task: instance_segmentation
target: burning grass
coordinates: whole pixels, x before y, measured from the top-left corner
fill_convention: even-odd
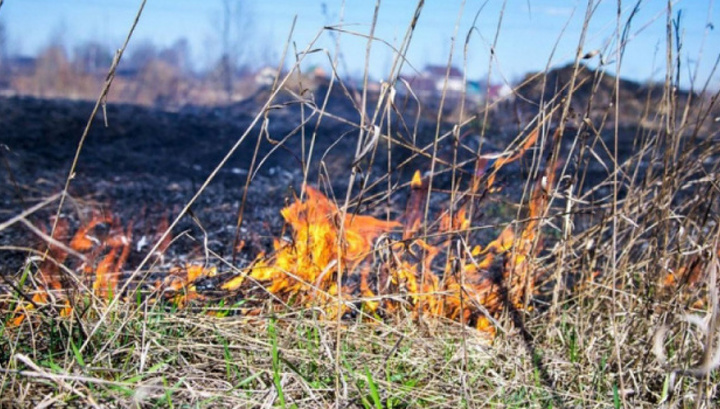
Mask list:
[[[419,319],[423,317],[444,317],[470,325],[493,336],[496,330],[490,322],[503,310],[503,302],[524,310],[542,270],[530,269],[530,259],[539,249],[539,220],[548,203],[548,193],[552,186],[555,169],[551,166],[533,191],[524,228],[512,223],[504,228],[498,238],[485,245],[471,245],[460,235],[472,225],[469,216],[481,186],[490,191],[495,175],[490,174],[485,185],[479,181],[483,174],[477,175],[463,205],[452,215],[446,211],[441,215],[436,231],[420,237],[420,208],[430,194],[418,171],[414,175],[403,223],[354,214],[342,215],[340,209],[321,192],[309,186],[305,188],[304,195],[280,213],[291,230],[289,240],[275,238],[271,255],[262,253],[237,275],[217,285],[226,298],[233,292],[249,293],[261,288],[286,307],[321,308],[327,317],[360,313],[370,318],[403,311]],[[132,247],[132,222],[123,228],[118,218],[108,213],[94,212],[89,220],[79,227],[67,244],[62,243],[69,234],[68,220],[60,219],[55,224],[51,243],[37,268],[34,281],[38,283],[31,299],[15,307],[16,317],[10,322],[11,326],[20,326],[30,310],[49,303],[50,295],[65,305],[59,314],[65,318],[72,313],[71,301],[73,289],[82,294],[90,292],[101,303],[111,302],[116,297],[131,301],[141,286],[120,284],[125,263]],[[195,265],[173,269],[146,287],[152,290],[149,301],[154,302],[162,295],[178,307],[206,299],[196,291],[196,282],[216,275],[216,270]],[[65,265],[70,253],[77,256],[79,264],[72,270]],[[498,160],[493,166],[496,171],[511,160]],[[169,243],[165,237],[159,247],[161,255],[167,248]],[[527,139],[532,142],[538,138],[536,129]],[[167,229],[167,221],[162,221],[158,231]],[[521,152],[510,159],[515,160],[527,149],[527,142]],[[338,292],[337,282],[344,283]]]
[[[161,406],[184,400],[194,405],[259,406],[280,402],[325,407],[338,398],[334,389],[336,365],[344,369],[339,396],[352,406],[455,407],[466,403],[516,405],[599,405],[644,394],[646,400],[672,399],[672,391],[690,391],[716,377],[712,370],[718,359],[712,341],[703,343],[702,333],[711,334],[716,307],[711,281],[719,258],[717,241],[706,240],[702,252],[693,251],[706,227],[686,221],[684,246],[670,252],[672,263],[651,282],[652,266],[639,255],[648,252],[649,235],[632,238],[641,224],[652,230],[654,213],[643,203],[657,193],[642,185],[622,203],[635,216],[618,235],[632,245],[619,259],[625,271],[614,278],[607,266],[610,226],[601,217],[595,225],[576,212],[581,233],[563,242],[556,232],[565,215],[553,215],[553,200],[561,200],[556,179],[563,166],[550,160],[531,186],[526,204],[519,203],[516,219],[496,226],[499,232],[495,238],[475,230],[487,197],[498,194],[495,172],[510,161],[492,162],[473,176],[463,194],[425,219],[422,208],[432,193],[427,179],[417,171],[405,191],[404,210],[396,221],[344,211],[320,191],[309,186],[280,212],[287,229],[267,252],[242,266],[204,262],[171,266],[161,263],[129,284],[128,253],[138,245],[132,221],[125,224],[108,212],[94,212],[74,230],[65,217],[33,229],[49,245],[37,251],[4,303],[3,350],[9,364],[4,379],[5,394],[39,404],[43,395],[70,404],[100,405],[111,400],[124,406],[150,402]],[[624,338],[619,351],[626,374],[643,374],[642,382],[621,389],[615,352],[617,329]],[[171,224],[162,218],[151,240],[158,243],[155,258],[162,260],[172,243],[162,232]],[[701,202],[677,201],[673,208],[686,214]],[[336,333],[341,332],[340,361],[335,361]],[[552,304],[553,290],[563,284],[558,306]],[[562,284],[552,280],[556,268],[561,268]],[[26,383],[44,392],[27,395]],[[623,316],[612,316],[610,311],[623,305]],[[536,129],[525,138],[537,142]],[[532,146],[523,142],[521,153]],[[563,201],[554,208],[568,209]]]

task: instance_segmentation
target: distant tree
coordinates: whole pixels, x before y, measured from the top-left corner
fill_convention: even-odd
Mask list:
[[[232,11],[231,0],[223,0],[223,11],[222,38],[222,53],[219,64],[219,72],[223,85],[224,90],[227,94],[228,101],[232,101],[233,91],[233,80],[234,62],[231,56],[233,50],[230,44],[230,23],[232,16]],[[237,2],[238,6],[241,3]]]
[[[36,64],[35,79],[36,90],[39,95],[45,97],[71,96],[73,80],[73,74],[66,50],[63,46],[55,44],[49,46],[39,53]]]
[[[163,108],[179,104],[182,97],[182,77],[177,66],[157,58],[144,65],[137,74],[136,78],[134,102],[147,105]]]
[[[132,70],[139,70],[153,61],[158,58],[158,51],[156,46],[151,42],[146,40],[135,45],[130,51],[126,67]]]
[[[89,74],[94,74],[105,71],[112,65],[113,55],[109,47],[94,41],[88,41],[79,45],[74,48],[73,65],[74,70],[78,73]]]
[[[238,0],[222,0],[222,22],[216,25],[219,29],[219,34],[221,46],[221,53],[217,64],[211,71],[211,76],[220,81],[229,102],[233,99],[234,91],[234,78],[250,54],[250,50],[252,27],[250,16],[251,12],[249,2]]]
[[[48,38],[48,45],[50,46],[61,47],[66,48],[67,43],[66,39],[68,30],[67,23],[63,18],[52,29]]]
[[[7,64],[8,52],[8,43],[6,26],[4,21],[0,21],[0,68],[4,68]]]
[[[189,41],[185,38],[181,38],[174,42],[171,46],[160,51],[158,57],[161,60],[177,68],[182,73],[189,73],[193,70]]]
[[[0,21],[0,88],[11,88],[11,82],[10,73],[11,67],[9,66],[8,53],[8,43],[6,27],[4,21]]]

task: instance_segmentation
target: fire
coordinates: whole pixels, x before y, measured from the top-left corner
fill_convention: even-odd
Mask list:
[[[404,228],[403,237],[406,239],[413,236],[420,228],[423,220],[423,214],[422,210],[428,193],[428,187],[423,182],[420,172],[416,171],[412,179],[410,195],[406,208],[404,218]]]
[[[124,228],[119,219],[108,212],[94,212],[89,220],[78,228],[66,246],[49,244],[47,254],[37,269],[38,287],[29,302],[19,305],[16,309],[15,318],[11,320],[11,325],[18,326],[25,320],[27,311],[34,309],[38,306],[49,304],[59,298],[63,306],[59,313],[61,317],[69,316],[73,310],[66,289],[77,282],[66,277],[73,273],[71,266],[75,263],[74,273],[79,273],[81,284],[86,284],[98,300],[109,301],[116,296],[125,264],[131,252],[133,225],[132,221]],[[176,268],[172,269],[164,280],[157,281],[154,286],[158,292],[171,294],[172,300],[179,305],[200,297],[192,284],[198,278],[214,276],[217,270],[188,265],[184,269]],[[58,222],[52,237],[56,243],[63,243],[70,236],[69,222],[62,217]],[[70,253],[81,258],[75,261]],[[160,226],[168,224],[166,220],[160,222]]]
[[[666,295],[676,295],[682,290],[690,290],[690,294],[702,288],[702,284],[706,282],[708,269],[712,260],[697,254],[693,254],[685,258],[678,260],[678,267],[674,270],[670,270],[663,276],[658,284],[661,292]],[[691,307],[700,309],[706,307],[706,297],[695,295],[691,305]],[[716,257],[720,258],[720,243],[714,251]],[[708,253],[712,255],[713,250]]]
[[[424,213],[430,190],[418,171],[414,173],[404,214],[396,221],[345,212],[319,191],[311,187],[305,189],[305,196],[280,211],[290,230],[290,236],[275,239],[270,255],[262,254],[241,274],[222,283],[220,289],[227,292],[250,290],[258,285],[284,303],[308,307],[321,307],[332,317],[359,307],[364,314],[379,316],[405,309],[417,319],[432,317],[457,321],[494,335],[493,319],[505,308],[524,309],[540,274],[531,261],[542,246],[540,221],[547,209],[556,171],[551,165],[533,191],[527,212],[527,222],[506,225],[495,239],[485,243],[471,243],[480,239],[469,234],[476,198],[492,190],[497,170],[519,157],[537,141],[538,129],[529,134],[513,154],[496,160],[492,165],[493,173],[478,172],[470,182],[468,192],[437,217]],[[124,228],[118,218],[108,213],[97,213],[78,229],[69,241],[68,248],[84,257],[77,270],[83,273],[96,297],[103,300],[127,296],[119,293],[122,273],[132,248],[132,222]],[[199,279],[217,275],[217,268],[194,265],[172,268],[165,278],[154,283],[154,291],[180,307],[204,299],[194,285]],[[67,288],[61,277],[59,266],[68,261],[69,252],[51,245],[48,258],[39,268],[41,287],[33,301],[38,304],[47,303],[49,291]],[[68,222],[61,219],[53,237],[60,242],[68,236]],[[439,221],[421,229],[430,217]],[[67,302],[63,315],[73,311]],[[25,316],[18,311],[17,326]],[[166,220],[159,223],[159,230],[168,225]],[[110,226],[106,235],[99,226]],[[168,238],[161,246],[164,250],[170,243]],[[340,295],[343,307],[337,310]]]
[[[507,304],[514,308],[524,308],[525,295],[532,290],[538,274],[532,271],[530,259],[538,250],[539,220],[547,205],[548,194],[553,182],[554,169],[547,172],[542,183],[535,188],[528,212],[528,221],[524,226],[510,225],[503,229],[497,238],[485,246],[463,247],[458,239],[454,248],[448,238],[470,227],[470,200],[466,201],[451,216],[447,212],[441,217],[437,233],[429,237],[417,237],[423,218],[422,208],[429,192],[417,171],[414,176],[405,213],[399,222],[379,220],[369,216],[347,215],[343,220],[341,210],[319,191],[308,187],[305,201],[297,200],[280,212],[293,232],[288,240],[275,240],[274,253],[268,257],[261,255],[246,273],[226,282],[222,288],[231,291],[252,286],[258,282],[270,293],[284,301],[307,306],[324,305],[330,315],[348,312],[349,306],[341,311],[332,310],[338,293],[337,284],[338,269],[342,268],[343,296],[358,294],[362,297],[361,309],[368,314],[389,313],[402,309],[409,310],[416,317],[426,316],[443,317],[468,324],[491,334],[495,331],[491,321]],[[438,263],[439,256],[445,254],[444,263]],[[495,259],[499,257],[504,258],[500,266]],[[471,186],[480,187],[480,183],[473,181]]]
[[[421,174],[419,170],[417,170],[414,174],[410,184],[412,189],[417,189],[422,187],[422,179]]]
[[[306,189],[307,197],[305,201],[297,201],[281,211],[283,217],[293,230],[294,234],[289,242],[276,239],[274,243],[275,255],[269,259],[261,258],[252,267],[249,276],[259,282],[269,282],[267,291],[285,298],[300,294],[305,301],[312,301],[304,295],[318,291],[332,295],[337,294],[336,281],[337,267],[339,263],[350,271],[356,269],[371,253],[373,242],[377,237],[395,227],[399,227],[401,223],[381,221],[372,217],[347,214],[341,222],[341,211],[330,200],[317,190],[310,187]],[[245,282],[245,276],[240,276],[222,285],[225,290],[235,290]]]
[[[539,127],[531,131],[525,139],[521,146],[517,147],[513,155],[507,156],[497,158],[493,164],[493,172],[489,176],[487,180],[487,185],[488,189],[491,189],[495,181],[496,173],[501,167],[518,159],[523,156],[525,152],[533,146],[537,141],[540,129]]]
[[[214,277],[217,273],[217,268],[214,267],[208,268],[198,265],[186,264],[184,268],[176,267],[170,270],[168,276],[161,281],[155,283],[155,290],[159,293],[168,293],[173,304],[180,308],[184,307],[189,303],[196,300],[201,301],[205,299],[203,295],[199,294],[196,287],[195,282],[200,279],[210,277]]]

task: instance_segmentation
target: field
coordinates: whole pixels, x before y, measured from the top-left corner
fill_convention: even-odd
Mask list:
[[[337,408],[622,407],[717,407],[720,360],[718,278],[720,267],[720,153],[718,93],[709,79],[695,78],[692,90],[680,86],[681,58],[674,15],[668,10],[663,82],[636,83],[606,72],[619,69],[633,17],[615,23],[615,41],[599,52],[585,52],[583,30],[572,63],[526,76],[507,97],[477,102],[449,93],[450,64],[441,94],[429,102],[416,97],[412,84],[399,75],[415,26],[410,20],[386,82],[373,87],[367,75],[351,84],[338,74],[312,81],[302,71],[304,58],[316,51],[313,44],[282,56],[289,66],[247,100],[219,107],[188,107],[171,111],[132,105],[102,103],[112,88],[114,64],[97,101],[49,100],[24,97],[0,98],[0,130],[4,175],[0,182],[0,407],[333,407]],[[590,63],[604,56],[614,60],[598,67]],[[461,33],[455,52],[471,42]],[[338,56],[326,49],[334,68]]]

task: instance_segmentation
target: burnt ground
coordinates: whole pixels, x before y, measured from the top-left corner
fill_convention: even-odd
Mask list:
[[[102,113],[95,119],[79,158],[77,169],[69,190],[71,198],[63,211],[67,218],[77,221],[90,216],[79,209],[100,208],[110,210],[125,222],[134,221],[136,235],[153,231],[160,219],[177,215],[233,145],[248,128],[261,103],[256,98],[225,109],[193,108],[174,113],[127,105],[107,106],[107,128]],[[11,98],[0,100],[0,142],[3,146],[0,209],[0,220],[5,220],[62,189],[93,104],[86,102]],[[301,116],[300,107],[289,104],[282,109],[272,110],[268,138],[261,137],[257,159],[264,159],[250,185],[244,213],[243,238],[248,242],[247,257],[267,248],[283,227],[279,211],[299,188],[302,180],[302,133],[297,129]],[[237,215],[260,129],[257,125],[192,207],[196,220],[186,216],[174,233],[186,231],[199,239],[207,231],[210,249],[224,255],[231,253]],[[357,132],[352,126],[330,118],[324,118],[318,128],[309,180],[313,184],[332,188],[338,197],[344,194],[351,168]],[[25,229],[17,225],[0,233],[0,245],[39,246],[38,240]],[[22,265],[24,254],[4,251],[0,256],[3,274],[15,274]],[[392,177],[394,182],[409,180],[413,169],[423,169],[420,164],[411,163]],[[30,217],[35,225],[47,225],[55,208],[51,207]],[[372,168],[375,175],[385,174],[387,168],[386,153],[380,153]],[[354,120],[353,107],[333,104],[332,111],[344,118]],[[312,119],[305,127],[305,147],[309,145],[316,122]],[[325,164],[328,183],[321,183],[317,172],[320,157]],[[409,152],[393,152],[398,163],[410,156]],[[188,250],[181,239],[175,248],[180,254]],[[358,165],[366,171],[370,168],[367,160]],[[138,250],[131,258],[138,259],[143,253]]]
[[[136,241],[143,234],[151,240],[160,220],[175,217],[229,150],[250,126],[266,95],[260,93],[256,97],[227,108],[188,108],[176,113],[126,105],[107,106],[107,127],[102,112],[95,119],[82,150],[69,190],[71,198],[62,212],[76,224],[90,216],[84,210],[98,208],[110,210],[124,222],[133,221]],[[198,242],[184,236],[172,247],[180,258],[201,256],[200,242],[207,233],[209,249],[227,257],[232,250],[237,215],[258,138],[260,142],[257,158],[263,160],[249,187],[244,213],[242,236],[247,245],[243,253],[245,262],[269,247],[273,238],[281,234],[283,225],[279,210],[292,199],[302,180],[302,147],[309,151],[311,135],[317,129],[308,181],[339,198],[344,197],[352,167],[358,130],[344,121],[325,116],[319,125],[309,109],[303,110],[308,122],[301,128],[303,113],[299,105],[288,98],[279,101],[281,107],[271,111],[267,136],[260,137],[260,127],[256,126],[192,207],[192,217],[185,217],[173,234],[186,232]],[[5,220],[62,189],[93,103],[25,98],[0,98],[0,141],[4,147],[0,187],[0,220]],[[429,158],[419,157],[408,161],[414,154],[409,148],[397,147],[392,150],[392,183],[398,187],[391,198],[390,210],[393,217],[400,217],[408,195],[407,183],[416,169],[428,172]],[[359,191],[363,179],[373,181],[388,173],[387,154],[381,142],[372,164],[367,157],[355,165],[360,172],[353,191]],[[523,189],[518,180],[528,177],[528,164],[521,161],[504,167],[499,178],[507,196],[518,196]],[[434,121],[421,120],[419,126],[411,130],[398,126],[397,137],[417,146],[430,146],[435,132]],[[17,225],[0,233],[0,245],[19,245],[37,248],[41,243],[25,229]],[[515,128],[506,132],[488,130],[483,152],[501,151],[517,132]],[[336,96],[328,106],[328,112],[350,121],[358,121],[357,109],[342,96]],[[3,275],[16,274],[23,264],[24,253],[3,251],[0,260]],[[472,129],[463,136],[459,160],[471,159],[480,137]],[[56,208],[52,206],[30,217],[33,224],[46,226]],[[386,215],[387,201],[374,205],[365,201],[360,213]],[[439,145],[439,159],[452,161],[452,144],[447,140]],[[450,173],[441,173],[435,179],[435,189],[449,189]],[[130,262],[141,259],[147,248],[136,248]],[[472,164],[459,172],[466,183]],[[384,191],[388,184],[384,179],[375,190]]]

